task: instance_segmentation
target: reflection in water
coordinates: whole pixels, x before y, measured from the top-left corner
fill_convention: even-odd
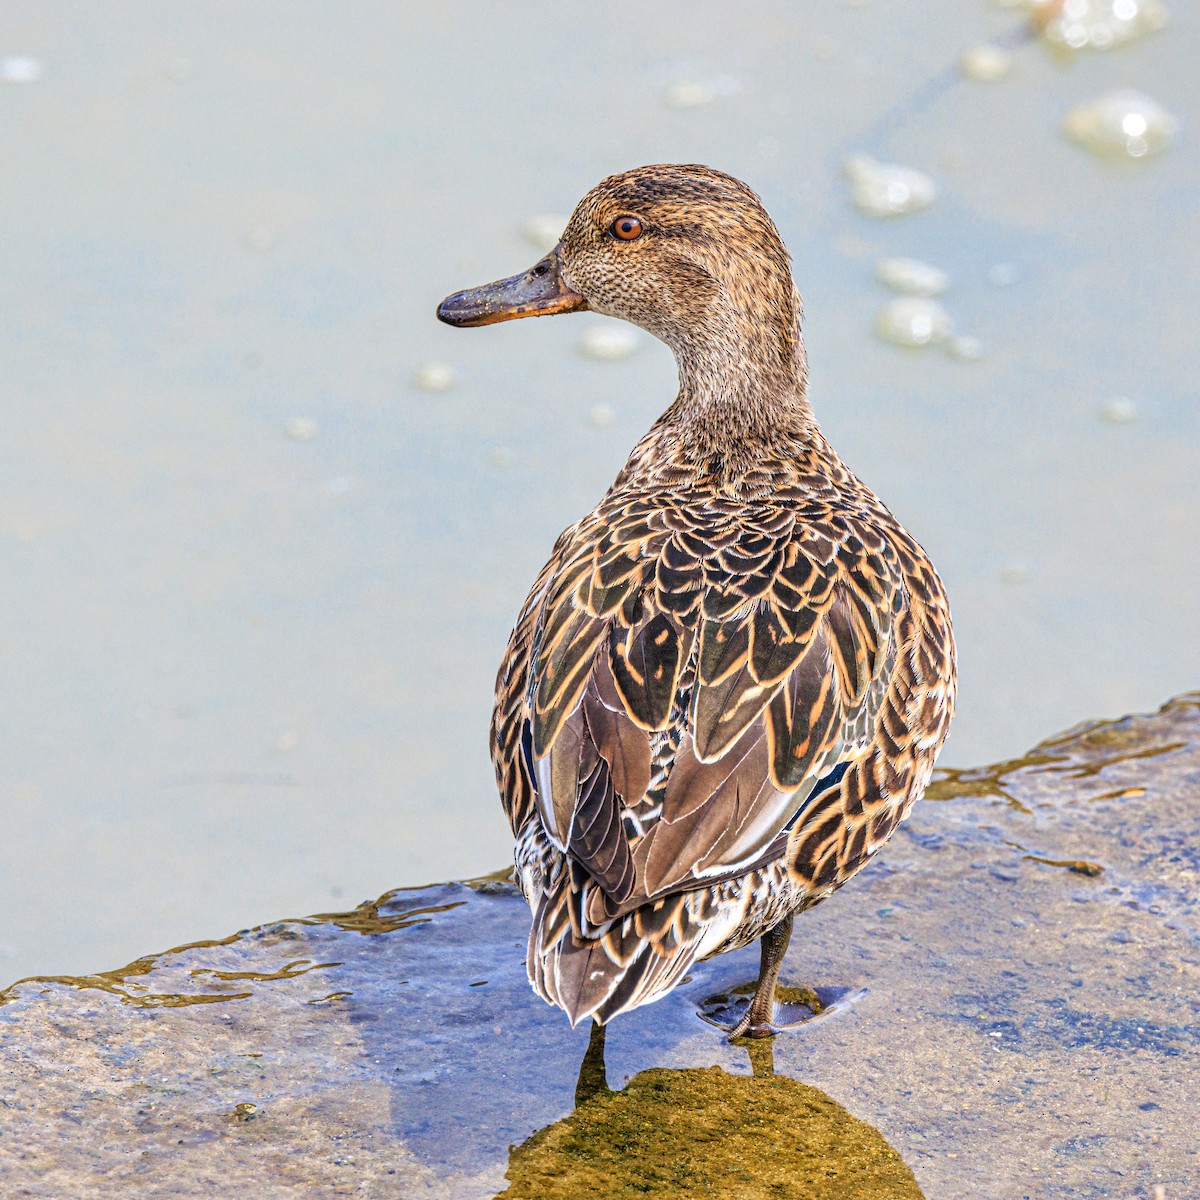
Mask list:
[[[908,1167],[877,1130],[855,1118],[822,1091],[773,1072],[773,1039],[752,1040],[748,1045],[753,1076],[731,1075],[719,1067],[680,1069],[655,1068],[639,1072],[620,1092],[607,1087],[604,1059],[604,1027],[595,1025],[580,1069],[575,1112],[536,1133],[511,1151],[506,1177],[511,1184],[496,1200],[553,1200],[589,1196],[606,1198],[735,1196],[746,1199],[787,1196],[792,1200],[905,1200],[924,1196]]]

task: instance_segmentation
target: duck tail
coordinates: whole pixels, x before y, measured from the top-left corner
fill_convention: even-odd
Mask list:
[[[535,992],[564,1011],[573,1025],[588,1017],[603,1025],[619,1014],[661,998],[679,982],[699,956],[713,947],[713,930],[691,912],[688,892],[662,898],[616,919],[599,931],[586,930],[586,923],[580,919],[583,895],[568,886],[542,895],[535,911],[527,952],[528,975]]]

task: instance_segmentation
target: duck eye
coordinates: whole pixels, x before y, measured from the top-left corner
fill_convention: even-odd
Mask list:
[[[636,216],[619,216],[612,224],[609,230],[610,234],[620,240],[631,241],[636,239],[642,235],[644,228],[642,223]]]

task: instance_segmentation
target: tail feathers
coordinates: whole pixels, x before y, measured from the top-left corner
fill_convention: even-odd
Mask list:
[[[690,919],[684,894],[656,904],[653,921],[639,920],[641,909],[623,918],[597,936],[581,936],[577,923],[564,919],[563,907],[571,908],[573,898],[543,894],[535,914],[528,947],[527,967],[533,987],[545,1000],[565,1010],[573,1025],[590,1016],[602,1025],[619,1014],[662,997],[676,985],[698,957],[706,931],[703,924]],[[660,910],[664,904],[679,908],[664,920]]]

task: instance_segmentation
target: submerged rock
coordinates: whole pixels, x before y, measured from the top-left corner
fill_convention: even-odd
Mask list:
[[[353,910],[281,922],[160,954],[105,974],[25,980],[0,993],[0,1195],[57,1197],[368,1196],[371,1200],[579,1195],[680,1197],[710,1194],[843,1198],[1035,1195],[1040,1199],[1191,1194],[1200,1142],[1194,1110],[1200,1083],[1200,693],[1174,701],[1156,715],[1085,725],[1039,745],[1024,758],[974,770],[944,771],[890,845],[853,883],[799,921],[782,980],[804,996],[867,988],[856,1004],[751,1050],[774,1055],[773,1070],[756,1069],[697,1015],[708,997],[734,992],[757,974],[756,947],[700,964],[670,997],[614,1021],[598,1065],[587,1038],[530,993],[523,962],[529,911],[502,874],[485,881],[397,891]]]

